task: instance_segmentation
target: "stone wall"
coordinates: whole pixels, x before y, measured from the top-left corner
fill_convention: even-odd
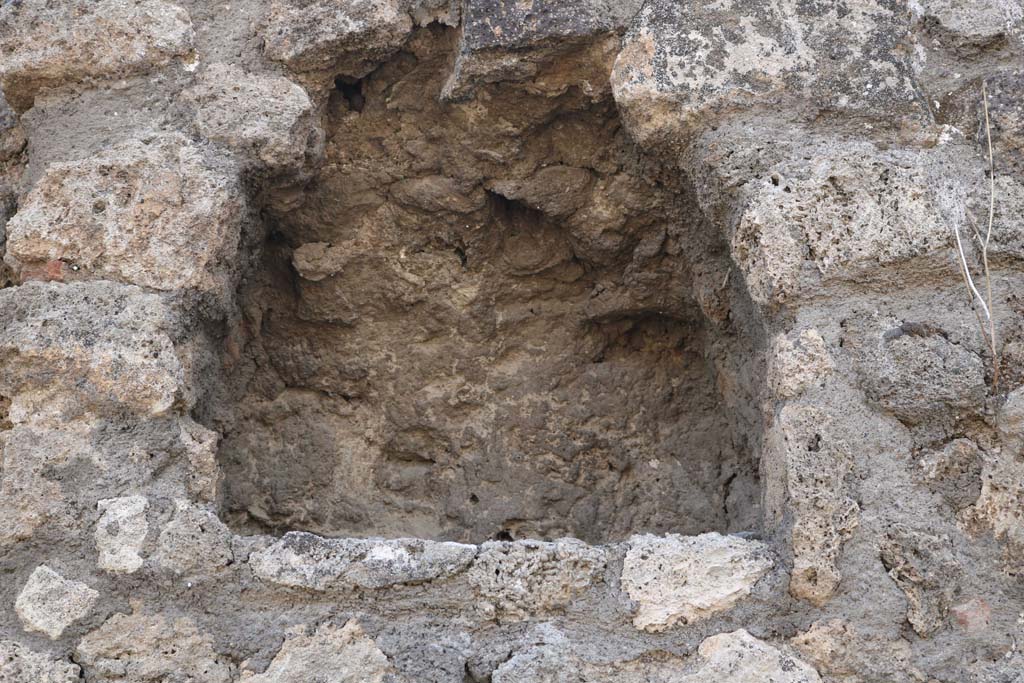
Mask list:
[[[666,0],[181,0],[2,0],[0,12],[0,682],[559,682],[992,683],[1024,680],[1024,309],[1018,292],[1024,284],[1024,7],[1019,0],[672,1]],[[987,255],[997,344],[993,355],[960,272],[955,233],[977,278]]]

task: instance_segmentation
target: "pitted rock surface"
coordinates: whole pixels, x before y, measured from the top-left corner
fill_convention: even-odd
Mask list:
[[[622,583],[631,600],[639,604],[633,623],[638,628],[658,633],[673,626],[678,622],[691,623],[730,608],[749,594],[753,586],[774,565],[767,553],[767,546],[759,542],[711,533],[687,538],[671,535],[665,537],[639,536],[631,538],[623,566]]]
[[[324,539],[308,533],[291,532],[274,545],[252,556],[249,561],[257,578],[281,585],[310,589],[317,591],[346,590],[357,588],[384,588],[401,584],[422,582],[445,578],[466,568],[476,555],[476,547],[467,544],[433,542],[416,539]]]
[[[17,2],[5,2],[0,8],[0,84],[8,100],[19,110],[27,110],[40,90],[72,83],[87,87],[93,81],[110,80],[126,76],[144,74],[177,60],[185,61],[193,50],[194,31],[188,11],[179,5],[159,0],[125,2],[121,0],[102,0],[86,3],[54,3],[47,0],[25,0]]]
[[[40,565],[30,576],[13,607],[26,630],[41,632],[53,639],[58,639],[70,625],[88,614],[99,597],[99,593],[82,582],[66,579],[46,565]]]
[[[223,286],[225,259],[238,245],[242,209],[235,178],[210,161],[204,151],[179,134],[130,140],[87,162],[51,164],[8,224],[7,260],[26,279],[92,279],[115,280],[164,291],[182,289],[216,290]]]

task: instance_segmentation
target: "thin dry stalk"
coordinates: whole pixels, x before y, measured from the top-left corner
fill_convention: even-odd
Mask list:
[[[1000,365],[993,308],[992,280],[988,256],[988,251],[992,236],[994,220],[995,186],[994,156],[992,143],[987,88],[983,81],[982,85],[983,105],[989,164],[989,202],[987,226],[983,237],[973,216],[967,214],[981,254],[984,295],[979,291],[970,269],[958,225],[954,224],[954,234],[959,258],[958,263],[964,281],[971,294],[972,301],[977,301],[982,313],[975,309],[983,337],[987,344],[992,357],[993,369],[993,388],[998,389]]]

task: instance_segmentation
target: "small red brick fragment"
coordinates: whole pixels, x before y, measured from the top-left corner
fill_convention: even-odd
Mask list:
[[[65,263],[60,260],[51,260],[39,265],[24,266],[21,271],[21,281],[25,282],[33,280],[48,282],[54,281],[59,282],[64,282],[65,276]]]
[[[951,614],[958,625],[968,633],[983,630],[990,625],[991,609],[987,602],[980,598],[975,598],[951,608]]]

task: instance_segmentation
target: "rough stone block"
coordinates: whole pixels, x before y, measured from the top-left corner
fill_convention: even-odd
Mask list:
[[[194,33],[189,14],[180,6],[159,0],[143,0],[136,2],[113,0],[50,2],[46,0],[21,0],[0,4],[0,83],[13,107],[22,111],[31,107],[35,96],[40,90],[65,84],[110,79],[145,73],[168,64],[174,59],[187,57],[192,51]]]
[[[36,652],[13,641],[0,639],[0,681],[7,683],[79,683],[81,679],[79,666],[68,662],[54,659],[42,653]]]
[[[580,1],[562,0],[535,0],[529,4],[512,0],[470,0],[464,3],[462,49],[476,51],[491,49],[515,50],[556,42],[579,40],[599,33],[623,31],[640,8],[642,0],[584,0]]]
[[[609,661],[603,656],[598,656],[596,661],[585,658],[580,650],[585,650],[585,642],[579,641],[573,642],[549,622],[544,622],[528,631],[523,639],[528,644],[516,651],[496,668],[491,676],[492,683],[679,683],[680,675],[688,669],[687,660],[661,652],[649,652],[637,658],[623,661]]]
[[[265,53],[270,59],[281,62],[294,72],[321,72],[331,77],[337,74],[360,78],[402,45],[413,26],[412,19],[397,0],[345,0],[339,3],[322,0],[273,0],[261,30]]]
[[[347,591],[357,587],[374,589],[444,579],[465,569],[477,554],[477,546],[448,542],[435,542],[416,539],[327,539],[304,532],[290,532],[268,548],[253,555],[249,561],[254,573],[259,579],[286,586],[321,591]]]
[[[1024,167],[1024,103],[1021,98],[1024,85],[1024,68],[1002,70],[986,79],[990,127],[988,131],[991,135],[993,144],[993,161],[996,172],[996,191],[999,198],[997,209],[997,219],[1003,230],[1019,221],[1020,192],[1020,172]],[[963,124],[965,128],[974,124],[978,133],[974,138],[979,152],[986,157],[988,136],[983,132],[985,123],[984,110],[980,89],[971,88],[962,93],[969,103],[965,108],[974,116]],[[1016,22],[1017,27],[1024,27],[1024,5],[1022,5]],[[1009,193],[1017,195],[1012,201],[1007,201]],[[1015,233],[1019,236],[1022,231],[1018,228]]]
[[[682,675],[676,680],[680,683],[704,683],[710,681],[734,683],[819,683],[821,679],[815,669],[798,658],[781,649],[754,637],[745,630],[741,629],[730,633],[723,633],[705,639],[698,649],[699,662],[694,672]]]
[[[202,468],[215,465],[210,452],[203,451],[199,463],[188,433],[190,421],[167,418],[126,422],[116,419],[70,419],[41,415],[29,423],[17,424],[0,434],[0,549],[40,534],[50,542],[61,534],[83,535],[91,532],[80,527],[83,520],[92,519],[97,506],[102,514],[94,533],[101,568],[113,572],[134,563],[133,553],[144,518],[131,503],[135,492],[141,491],[162,497],[193,496],[206,500],[216,499],[216,488]],[[124,499],[110,498],[120,495],[128,496]],[[105,512],[101,504],[111,506]]]
[[[949,611],[953,620],[959,628],[968,633],[975,633],[985,631],[991,624],[992,611],[988,602],[981,598],[973,598],[965,602],[952,606]]]
[[[711,532],[694,537],[644,535],[631,537],[622,572],[622,586],[638,607],[633,623],[637,628],[653,632],[663,631],[680,622],[689,624],[730,608],[749,594],[754,585],[774,564],[764,543]]]
[[[572,650],[571,646],[565,635],[549,624],[543,624],[530,633],[531,639],[538,642],[515,653],[493,671],[492,678],[493,683],[571,683],[575,681],[593,681],[591,677],[582,675],[582,663]]]
[[[462,0],[400,0],[401,5],[410,15],[415,25],[422,27],[427,26],[433,22],[443,26],[456,27],[460,26]]]
[[[184,93],[184,99],[195,108],[195,126],[200,135],[208,140],[222,144],[259,166],[274,171],[299,168],[304,162],[309,163],[317,156],[323,136],[316,123],[312,103],[304,89],[286,78],[251,74],[236,66],[225,64],[213,64],[203,71],[195,85]]]
[[[848,496],[845,480],[853,461],[851,448],[835,426],[837,420],[826,410],[810,405],[790,404],[782,407],[766,437],[765,468],[767,478],[766,505],[772,517],[781,518],[785,507],[792,512],[793,523],[791,537],[794,563],[790,583],[790,594],[818,605],[824,604],[838,587],[841,576],[838,563],[843,545],[858,524],[860,507]]]
[[[399,181],[390,186],[389,191],[396,201],[406,206],[429,212],[443,212],[470,213],[482,208],[485,203],[484,192],[477,186],[468,187],[454,179],[437,175]]]
[[[143,561],[141,554],[149,527],[146,518],[148,499],[142,495],[99,500],[98,509],[102,513],[95,532],[95,541],[99,553],[98,564],[100,569],[114,573],[133,573],[142,567]]]
[[[572,2],[564,0],[536,0],[526,3],[509,0],[472,0],[463,3],[462,32],[453,71],[444,88],[443,97],[454,99],[468,97],[479,84],[501,81],[520,81],[535,78],[545,63],[557,59],[563,64],[575,60],[570,79],[574,84],[591,94],[605,91],[614,54],[618,46],[618,38],[642,4],[639,0],[588,0]],[[568,83],[540,82],[533,85],[539,90],[564,89]]]
[[[973,412],[982,409],[987,391],[984,362],[978,354],[950,340],[940,331],[905,322],[884,331],[878,330],[863,344],[857,366],[864,390],[869,399],[904,422],[914,424],[937,419],[952,412]]]
[[[67,461],[67,450],[50,448],[54,445],[49,439],[40,439],[34,430],[18,426],[5,433],[0,445],[0,548],[9,547],[30,537],[43,525],[69,521],[74,517],[59,483],[46,477],[45,472],[52,469],[53,465],[64,465]]]
[[[31,282],[19,287],[0,290],[0,359],[0,394],[11,398],[10,419],[15,423],[41,419],[47,415],[74,415],[85,411],[156,415],[168,412],[184,393],[185,374],[170,338],[176,323],[158,296],[144,293],[141,289],[108,282],[61,284]]]
[[[890,121],[902,114],[920,112],[913,78],[918,59],[909,47],[911,23],[908,14],[895,6],[867,0],[842,4],[828,3],[806,4],[799,1],[729,0],[713,3],[680,3],[673,0],[658,0],[646,3],[628,31],[612,77],[615,98],[632,133],[644,144],[684,142],[700,129],[716,126],[725,117],[752,110],[769,111],[787,118],[809,120],[825,109]]]
[[[781,399],[789,399],[794,398],[813,386],[822,384],[835,368],[835,364],[824,340],[816,329],[804,329],[799,331],[777,336],[773,342],[768,361],[768,383],[775,397]]]
[[[153,557],[155,565],[178,574],[188,574],[212,572],[227,566],[233,559],[231,547],[231,533],[214,512],[185,500],[175,500],[174,516],[161,530]]]
[[[176,421],[176,433],[177,441],[180,445],[177,450],[182,454],[187,462],[184,473],[184,489],[189,496],[204,502],[211,502],[217,500],[222,479],[222,474],[217,458],[220,435],[185,416]]]
[[[22,280],[34,279],[36,273],[56,263],[65,279],[111,279],[161,290],[189,288],[221,294],[232,285],[228,272],[238,243],[244,200],[235,172],[178,134],[166,134],[154,137],[125,141],[101,155],[81,160],[51,164],[22,203],[17,214],[8,222],[7,262],[20,271]]]
[[[23,150],[27,142],[23,129],[16,114],[11,108],[4,95],[2,88],[0,88],[0,162],[8,161]],[[7,201],[0,202],[0,241],[1,245],[3,241],[3,226],[7,218]]]
[[[970,229],[963,216],[967,186],[950,187],[949,178],[954,169],[965,178],[980,177],[975,155],[963,145],[946,144],[929,151],[897,150],[881,153],[869,146],[854,143],[843,146],[822,147],[809,157],[778,162],[743,186],[748,196],[730,239],[732,256],[743,273],[754,301],[764,306],[797,303],[800,299],[820,296],[826,286],[854,282],[875,281],[882,287],[899,276],[899,268],[915,259],[927,259],[933,272],[948,280],[958,278],[951,243],[951,224],[959,220],[965,239]]]
[[[553,542],[529,541],[505,542],[488,542],[481,545],[479,554],[469,570],[468,575],[480,598],[480,607],[485,615],[521,619],[534,615],[559,611],[590,586],[606,561],[604,550],[573,539],[563,539]]]
[[[905,638],[873,629],[865,633],[860,631],[848,622],[838,619],[814,622],[811,627],[790,640],[790,645],[828,681],[867,680],[882,680],[894,683],[909,683],[922,677],[920,672],[911,665],[911,646]]]
[[[313,681],[330,681],[334,683],[382,683],[390,670],[388,659],[353,619],[340,628],[327,624],[322,625],[311,635],[304,634],[301,629],[289,635],[264,673],[256,674],[250,671],[243,671],[240,680],[246,683],[305,683]]]
[[[14,607],[19,619],[26,630],[41,632],[53,639],[59,638],[69,626],[89,613],[99,596],[99,592],[80,582],[66,579],[45,565],[40,565],[33,572],[19,594]]]
[[[1024,656],[1019,652],[1010,652],[994,661],[983,660],[972,663],[968,668],[969,672],[967,680],[971,683],[984,683],[1008,681],[1016,683],[1015,679],[1020,679],[1020,673],[1024,668]]]
[[[947,443],[939,450],[928,451],[919,458],[918,463],[930,489],[940,494],[954,510],[959,511],[975,503],[980,495],[982,486],[981,479],[982,463],[979,450],[976,444],[970,440],[960,438]]]
[[[1018,2],[1002,0],[920,0],[908,6],[920,21],[936,25],[929,32],[937,35],[959,48],[980,48],[998,41],[1009,35],[1019,36],[1024,28],[1024,12]]]
[[[76,647],[76,658],[89,673],[90,680],[100,683],[131,683],[165,681],[202,681],[206,683],[229,683],[233,680],[231,664],[213,650],[211,636],[200,631],[190,619],[183,617],[175,619],[158,615],[132,614],[115,614],[100,627],[86,635]]]
[[[907,597],[907,619],[916,632],[923,637],[931,636],[943,626],[953,596],[957,589],[960,571],[953,558],[951,541],[907,528],[903,525],[897,525],[888,531],[881,545],[881,559],[890,575]]]
[[[974,505],[964,510],[958,518],[972,533],[990,532],[1004,544],[1004,565],[1016,573],[1024,561],[1024,456],[1009,449],[1003,449],[997,452],[984,453],[982,457],[981,492]]]

